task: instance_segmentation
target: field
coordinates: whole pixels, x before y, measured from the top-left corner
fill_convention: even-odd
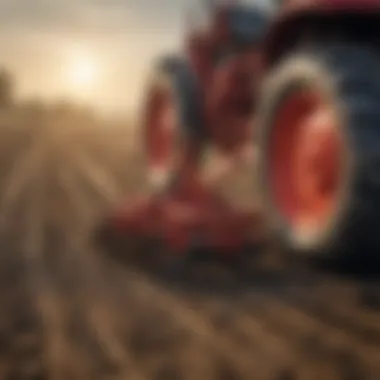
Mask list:
[[[91,239],[91,231],[106,212],[143,187],[143,182],[138,149],[132,149],[131,137],[124,126],[105,126],[100,122],[68,114],[61,115],[15,111],[2,113],[0,120],[0,240],[1,246],[0,285],[0,379],[21,379],[94,380],[98,379],[165,380],[187,379],[208,380],[380,380],[380,288],[377,281],[352,279],[326,272],[296,269],[257,271],[247,283],[229,277],[215,285],[168,287],[126,268],[96,247]]]

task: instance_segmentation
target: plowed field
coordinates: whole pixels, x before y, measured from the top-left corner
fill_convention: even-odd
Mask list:
[[[221,273],[216,283],[165,285],[124,267],[94,245],[90,238],[95,223],[112,207],[142,187],[141,172],[136,154],[127,147],[128,134],[121,129],[102,126],[72,118],[22,115],[2,115],[0,132],[0,261],[0,379],[116,379],[277,380],[370,380],[380,379],[380,288],[377,279],[365,280],[303,268],[257,270],[250,280],[240,280]]]

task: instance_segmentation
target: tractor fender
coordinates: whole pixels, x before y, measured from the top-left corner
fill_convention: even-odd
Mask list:
[[[202,94],[197,76],[192,68],[190,63],[185,58],[178,56],[165,56],[158,61],[156,65],[155,72],[163,77],[173,93],[178,120],[178,125],[181,134],[187,137],[202,137],[204,134],[204,121],[202,107]]]

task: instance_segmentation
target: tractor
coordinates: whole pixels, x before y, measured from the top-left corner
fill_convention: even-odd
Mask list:
[[[274,16],[264,10],[238,2],[207,3],[209,19],[205,28],[190,28],[185,39],[185,55],[164,56],[156,63],[146,94],[142,127],[147,169],[147,178],[152,189],[150,196],[118,208],[102,225],[103,236],[139,237],[153,243],[153,249],[148,249],[148,261],[154,265],[158,262],[175,267],[187,265],[190,259],[212,256],[244,264],[246,256],[254,255],[270,241],[277,241],[282,251],[305,257],[367,261],[372,263],[379,245],[380,181],[377,175],[380,158],[380,79],[378,72],[380,57],[377,27],[380,15],[380,0],[289,0],[282,1]],[[211,144],[226,156],[230,169],[237,160],[252,160],[261,209],[256,211],[237,209],[215,191],[215,177],[201,175],[205,149]]]

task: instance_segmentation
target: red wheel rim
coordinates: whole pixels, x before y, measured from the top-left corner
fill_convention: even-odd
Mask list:
[[[157,177],[166,178],[171,170],[173,162],[174,149],[176,129],[177,128],[174,101],[170,88],[163,86],[153,86],[148,95],[148,100],[146,110],[145,142],[148,170],[148,177],[153,182],[157,182]]]
[[[320,231],[333,216],[339,195],[341,179],[343,145],[337,116],[332,106],[327,103],[318,92],[311,89],[294,91],[285,100],[278,111],[274,121],[269,152],[269,174],[275,205],[295,233]]]

